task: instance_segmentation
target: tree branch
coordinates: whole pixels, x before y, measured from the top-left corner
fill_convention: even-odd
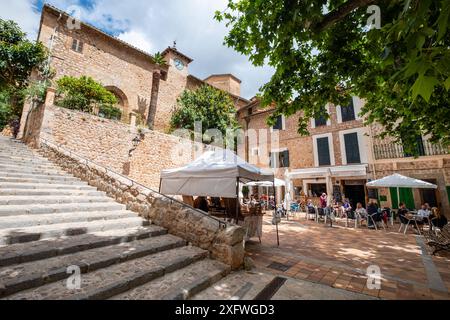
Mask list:
[[[319,33],[330,26],[346,17],[347,15],[355,9],[361,7],[366,6],[377,1],[375,0],[350,0],[335,10],[330,12],[325,15],[321,21],[317,23],[312,26],[312,30]]]

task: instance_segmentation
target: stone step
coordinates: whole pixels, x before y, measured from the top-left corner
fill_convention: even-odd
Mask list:
[[[76,212],[53,214],[25,215],[0,217],[0,229],[22,228],[27,227],[47,225],[78,222],[87,222],[101,220],[111,220],[115,219],[137,217],[137,214],[133,212],[125,210],[119,211]]]
[[[4,245],[36,241],[38,240],[66,236],[70,236],[110,230],[115,230],[125,228],[130,228],[144,226],[146,226],[150,223],[140,217],[130,217],[111,220],[92,221],[84,222],[76,222],[33,226],[29,227],[0,229],[0,245]]]
[[[18,163],[14,163],[9,164],[0,164],[0,172],[6,171],[9,172],[16,172],[18,171],[27,173],[28,172],[35,172],[42,171],[49,172],[56,171],[60,171],[62,170],[58,167],[52,164],[45,164],[33,165]]]
[[[81,180],[75,177],[68,174],[50,175],[52,174],[38,174],[28,173],[6,172],[0,172],[0,178],[7,178],[28,179],[40,179],[57,180],[76,181],[80,181],[81,183]]]
[[[40,214],[61,213],[87,211],[110,211],[125,210],[126,206],[122,204],[113,202],[109,203],[78,203],[60,204],[38,205],[18,205],[0,206],[0,217],[5,216],[19,215]]]
[[[193,300],[252,300],[274,279],[275,275],[253,271],[239,271],[230,274],[191,298]]]
[[[50,258],[52,257],[65,255],[96,248],[104,247],[167,234],[167,230],[163,228],[153,225],[149,226],[97,232],[75,236],[52,238],[37,241],[29,243],[21,243],[4,246],[0,246],[0,267]]]
[[[106,195],[92,196],[87,196],[83,195],[79,196],[37,196],[33,197],[23,196],[6,196],[0,195],[0,206],[25,205],[36,205],[59,204],[63,204],[70,203],[74,204],[83,203],[92,203],[111,202],[115,201],[111,198],[107,197]]]
[[[89,196],[98,196],[105,194],[99,191],[94,191],[90,189],[88,190],[75,190],[77,189],[72,190],[50,189],[43,190],[23,189],[0,189],[0,196],[10,196],[14,195],[19,196],[73,196],[82,196],[80,195]]]
[[[79,184],[68,184],[48,183],[5,183],[0,183],[0,191],[3,189],[15,189],[38,190],[47,190],[51,189],[68,190],[85,190],[96,191],[97,189],[82,182]]]
[[[205,259],[192,264],[186,267],[168,274],[161,278],[158,278],[143,285],[110,298],[116,300],[184,300],[188,299],[195,294],[210,286],[227,275],[230,271],[230,267],[218,261],[209,259]]]
[[[207,257],[207,251],[194,247],[185,246],[179,247],[184,241],[168,235],[135,242],[140,242],[159,239],[166,236],[175,238],[169,245],[165,244],[162,252],[151,254],[153,252],[157,252],[151,244],[146,243],[142,247],[134,243],[124,244],[124,248],[115,252],[108,252],[108,248],[96,249],[88,251],[97,251],[95,255],[89,255],[81,260],[71,258],[50,268],[48,263],[38,267],[34,265],[26,268],[18,266],[16,271],[11,267],[4,275],[3,290],[0,288],[0,296],[10,295],[6,299],[21,300],[29,299],[36,300],[48,299],[53,300],[60,299],[83,300],[106,299],[131,289]],[[79,264],[81,271],[81,285],[79,289],[68,288],[66,280],[58,281],[67,278],[66,267]],[[36,272],[29,271],[32,266]],[[176,247],[167,251],[169,246]],[[39,273],[42,268],[47,271]],[[54,283],[44,284],[52,280]],[[27,269],[26,275],[22,272]],[[21,292],[17,291],[32,288]],[[62,256],[57,258],[61,260]],[[0,268],[0,277],[2,273]]]
[[[12,163],[25,165],[33,165],[48,164],[52,164],[51,162],[47,160],[34,157],[27,158],[15,157],[11,156],[7,157],[7,156],[0,155],[0,164],[10,164]]]
[[[10,167],[6,167],[2,168],[0,165],[0,173],[2,172],[17,173],[22,173],[41,174],[56,175],[60,174],[64,174],[65,172],[60,169],[42,169],[28,168]]]
[[[62,179],[58,180],[41,178],[36,179],[32,178],[24,178],[4,177],[0,177],[0,183],[15,183],[36,184],[50,184],[71,185],[87,185],[87,183],[86,182],[75,179]],[[1,172],[0,175],[2,175]]]

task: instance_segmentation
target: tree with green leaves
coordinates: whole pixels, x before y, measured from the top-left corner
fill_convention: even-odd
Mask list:
[[[97,109],[100,116],[107,118],[116,119],[120,119],[121,111],[115,106],[117,103],[117,99],[115,95],[102,86],[102,84],[96,81],[92,77],[82,76],[79,78],[69,76],[65,76],[57,80],[57,92],[55,102],[56,105],[70,109],[78,110],[83,112],[94,113]]]
[[[448,145],[450,141],[450,111],[449,107],[450,71],[450,57],[448,28],[450,1],[445,0],[230,0],[224,12],[216,12],[216,20],[225,20],[230,30],[225,40],[226,44],[248,57],[254,65],[260,66],[266,63],[276,69],[270,81],[261,88],[262,105],[268,106],[275,102],[276,110],[268,121],[271,125],[280,113],[288,116],[299,113],[298,133],[308,135],[307,124],[309,118],[327,116],[324,107],[328,101],[337,105],[346,105],[352,95],[365,99],[366,103],[362,111],[367,123],[380,123],[385,129],[383,135],[391,135],[403,143],[409,153],[415,153],[418,135],[430,135],[432,141],[440,141]],[[373,22],[380,21],[380,28]]]
[[[47,58],[47,49],[40,43],[35,43],[26,39],[26,35],[14,21],[8,21],[0,19],[0,90],[3,102],[0,111],[3,124],[13,117],[20,117],[23,105],[23,101],[27,93],[26,89],[30,84],[30,76],[32,71],[35,70],[39,72],[43,72]]]
[[[190,90],[185,90],[180,96],[177,101],[178,105],[173,112],[170,123],[171,131],[178,129],[186,129],[194,133],[195,126],[195,122],[201,122],[202,126],[202,135],[209,129],[216,129],[220,131],[225,142],[227,130],[235,131],[239,127],[235,117],[236,109],[229,95],[225,92],[208,85],[203,85],[194,91]],[[218,141],[203,141],[206,143],[216,142]],[[210,139],[206,136],[206,140]]]

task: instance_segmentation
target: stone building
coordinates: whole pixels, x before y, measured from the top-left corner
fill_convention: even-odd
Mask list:
[[[438,185],[438,190],[400,190],[400,200],[406,202],[411,207],[418,208],[423,202],[442,207],[445,212],[449,213],[450,177],[450,157],[448,149],[429,143],[425,137],[421,137],[422,146],[417,159],[405,154],[401,146],[394,144],[392,137],[379,140],[374,138],[381,129],[377,126],[364,126],[363,119],[358,115],[364,102],[357,97],[353,97],[347,106],[336,106],[330,103],[326,107],[330,119],[310,119],[308,127],[310,135],[301,137],[297,132],[299,114],[288,118],[280,116],[274,126],[269,128],[265,121],[275,107],[261,108],[259,100],[254,98],[247,106],[240,109],[238,113],[239,121],[246,132],[245,144],[238,150],[248,161],[263,167],[275,167],[278,178],[285,179],[288,175],[292,182],[291,195],[294,200],[304,195],[312,198],[325,192],[341,199],[348,198],[354,206],[358,202],[365,204],[371,198],[377,199],[380,204],[396,208],[398,204],[396,189],[390,190],[368,190],[364,185],[370,180],[380,178],[393,173],[398,173],[428,181]]]
[[[167,131],[171,113],[178,97],[186,89],[194,89],[203,84],[210,84],[229,93],[238,109],[249,102],[240,96],[240,80],[231,74],[208,77],[205,81],[197,78],[189,73],[189,66],[193,60],[172,46],[161,52],[167,64],[162,66],[155,64],[153,56],[86,23],[73,20],[68,14],[56,8],[46,4],[42,11],[38,40],[48,47],[50,54],[50,65],[56,72],[55,80],[65,75],[79,77],[83,75],[90,76],[101,83],[118,98],[118,106],[122,111],[122,121],[128,122],[132,113],[136,114],[152,128],[159,131]]]

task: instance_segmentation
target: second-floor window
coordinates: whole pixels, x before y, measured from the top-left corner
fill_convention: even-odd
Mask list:
[[[72,50],[76,52],[81,53],[83,52],[83,42],[79,40],[75,39],[73,39],[72,44]]]
[[[346,156],[347,164],[354,164],[361,163],[360,150],[359,151],[358,135],[355,131],[354,133],[344,134],[345,152]]]
[[[350,121],[355,120],[355,112],[354,107],[353,98],[351,98],[350,103],[346,106],[342,106],[341,108],[342,122]]]
[[[273,168],[284,168],[289,167],[289,153],[288,149],[283,151],[277,152],[271,152],[270,155],[270,167]]]
[[[272,128],[274,130],[284,130],[284,125],[283,116],[281,115],[280,114],[277,118],[275,123]]]
[[[322,166],[331,165],[331,163],[330,150],[328,137],[323,137],[321,138],[317,138],[316,142],[317,142],[318,162],[319,166]]]

